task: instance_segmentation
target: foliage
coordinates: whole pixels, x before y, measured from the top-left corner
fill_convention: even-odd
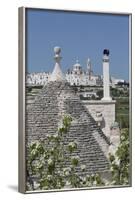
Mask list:
[[[123,115],[119,116],[118,120],[119,119],[120,128],[122,129],[127,128],[129,128],[129,115]]]
[[[69,128],[72,120],[70,116],[64,116],[61,126],[58,129],[57,133],[53,135],[47,135],[45,140],[36,141],[28,145],[27,170],[27,189],[30,190],[41,190],[39,189],[45,190],[52,189],[90,187],[106,185],[99,174],[95,174],[80,176],[77,173],[77,169],[79,166],[83,173],[84,171],[85,173],[86,167],[84,164],[80,165],[79,160],[80,160],[79,156],[75,156],[74,152],[78,149],[78,145],[76,141],[69,142],[68,146],[64,146],[62,141],[65,134],[67,134]],[[120,144],[115,154],[115,155],[110,154],[110,168],[112,175],[112,180],[107,183],[107,185],[125,185],[129,184],[129,136],[128,129],[122,129],[121,134],[120,140]],[[70,164],[69,167],[65,167],[65,163],[67,160]]]
[[[128,129],[122,129],[121,132],[120,141],[120,145],[119,145],[117,150],[115,154],[115,155],[110,154],[110,159],[111,167],[110,167],[112,174],[112,183],[110,184],[117,185],[125,185],[129,184],[129,163],[130,159],[129,152],[129,133]]]
[[[96,94],[98,94],[96,95],[100,98],[99,99],[103,98],[103,90],[99,89]]]
[[[119,122],[120,126],[120,128],[128,128],[129,126],[129,98],[119,98],[117,99],[116,100],[116,121]]]
[[[93,93],[92,95],[88,97],[84,97],[83,95],[80,95],[80,100],[95,100],[99,98],[100,97],[97,98]]]
[[[79,165],[79,156],[75,156],[71,154],[76,150],[78,145],[76,141],[73,141],[69,143],[66,147],[64,146],[62,141],[63,141],[64,134],[67,134],[68,130],[70,127],[72,119],[70,116],[64,116],[62,123],[62,124],[58,129],[57,133],[53,135],[47,135],[46,139],[44,140],[36,141],[28,145],[27,152],[28,157],[27,158],[27,189],[30,190],[36,190],[40,189],[44,190],[53,189],[70,188],[94,186],[98,185],[99,186],[104,185],[104,184],[99,174],[95,174],[84,176],[83,177],[78,175],[76,170]],[[82,171],[83,172],[84,172],[86,167],[85,165],[81,165],[80,167]],[[67,161],[70,163],[69,167],[65,167],[64,163]],[[65,153],[68,152],[68,154]]]
[[[129,95],[129,89],[128,88],[123,86],[123,87],[118,88],[120,87],[112,88],[111,89],[111,96],[116,97],[128,97]]]

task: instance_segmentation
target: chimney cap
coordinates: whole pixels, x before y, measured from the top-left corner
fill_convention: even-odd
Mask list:
[[[103,52],[103,54],[109,56],[110,52],[109,53],[109,49],[104,49]]]

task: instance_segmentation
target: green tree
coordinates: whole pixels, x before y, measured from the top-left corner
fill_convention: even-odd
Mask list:
[[[96,93],[99,98],[99,99],[103,98],[103,90],[98,90],[97,93]]]
[[[129,169],[130,158],[129,149],[129,130],[127,129],[122,129],[121,132],[120,140],[120,144],[117,149],[115,155],[110,154],[110,162],[111,164],[110,169],[112,173],[112,182],[109,184],[118,185],[128,185],[129,183],[130,174],[128,173],[130,172]]]

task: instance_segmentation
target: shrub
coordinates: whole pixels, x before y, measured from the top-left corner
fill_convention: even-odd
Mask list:
[[[120,139],[120,144],[117,149],[115,155],[110,154],[110,169],[112,173],[112,182],[109,184],[116,185],[128,185],[129,183],[130,176],[129,175],[129,165],[130,161],[129,146],[129,133],[128,129],[122,129]]]

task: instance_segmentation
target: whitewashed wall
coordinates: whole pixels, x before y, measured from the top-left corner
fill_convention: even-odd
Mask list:
[[[111,133],[110,129],[111,125],[115,122],[115,101],[106,101],[98,100],[100,101],[96,100],[97,101],[92,100],[90,101],[83,101],[83,103],[87,108],[91,114],[94,119],[96,119],[96,113],[98,112],[102,113],[103,120],[101,124],[101,127],[103,131],[108,138],[110,138],[110,131]]]

